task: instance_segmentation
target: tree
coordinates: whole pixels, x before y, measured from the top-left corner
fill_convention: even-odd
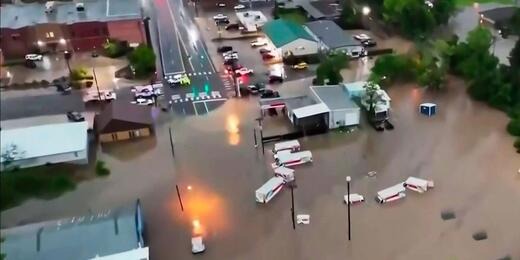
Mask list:
[[[340,26],[344,29],[348,29],[357,28],[361,27],[361,14],[351,5],[349,1],[344,1],[342,6],[342,10],[340,14]]]
[[[406,80],[415,78],[416,72],[416,68],[410,57],[405,55],[391,54],[387,54],[378,58],[375,63],[372,69],[370,78],[373,80],[380,79],[384,78],[391,82],[398,80]]]
[[[314,83],[318,85],[325,85],[323,84],[335,85],[340,83],[344,80],[341,75],[340,70],[345,67],[348,63],[348,57],[345,53],[339,52],[337,53],[333,53],[324,60],[318,67],[316,71],[316,78]]]
[[[431,11],[428,8],[423,2],[414,1],[409,5],[405,6],[400,14],[397,18],[398,23],[401,30],[404,35],[410,38],[414,38],[423,39],[433,31],[436,25],[436,22]]]
[[[434,17],[438,25],[445,24],[449,21],[449,18],[453,15],[456,10],[456,1],[454,0],[442,0],[440,1],[432,1],[434,4],[431,10]]]
[[[512,30],[512,33],[519,35],[520,35],[520,8],[517,8],[516,12],[514,14],[510,20],[509,22],[509,26]]]
[[[511,50],[508,60],[509,58],[509,61],[511,68],[515,69],[518,71],[520,71],[520,39],[518,39],[515,44],[514,48]]]
[[[155,67],[156,57],[153,51],[153,49],[145,45],[141,44],[135,49],[130,53],[129,58],[130,64],[134,67],[136,76],[139,77],[147,76],[150,73],[155,71]]]

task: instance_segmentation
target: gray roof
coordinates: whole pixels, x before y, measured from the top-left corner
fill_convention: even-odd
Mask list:
[[[5,4],[0,7],[1,18],[0,19],[0,28],[10,28],[15,29],[38,24],[50,23],[71,24],[80,22],[99,21],[106,21],[132,19],[139,19],[141,16],[141,0],[83,0],[85,11],[81,12],[76,11],[76,2],[64,2],[56,1],[54,13],[45,14],[45,4],[40,3],[24,4]]]
[[[285,98],[285,104],[289,110],[292,110],[307,106],[311,105],[316,104],[316,102],[307,96],[299,96],[297,97]]]
[[[319,20],[317,21],[309,22],[305,24],[312,34],[318,38],[325,45],[330,49],[334,49],[349,46],[360,46],[360,42],[356,41],[341,29],[335,22],[328,20]]]
[[[481,15],[486,19],[493,23],[501,23],[506,22],[512,18],[516,11],[517,12],[520,8],[520,7],[516,7],[510,6],[508,7],[501,7],[495,8],[480,12]]]
[[[304,1],[299,4],[299,6],[307,12],[307,14],[308,14],[315,19],[319,19],[325,17],[325,16],[321,11],[317,9],[309,2]]]
[[[319,98],[320,100],[328,106],[330,110],[351,109],[358,109],[359,107],[350,99],[343,86],[337,85],[332,86],[312,86],[311,89]]]
[[[340,15],[340,13],[339,8],[338,10],[339,5],[336,0],[331,1],[331,0],[323,0],[319,1],[316,1],[310,2],[310,5],[318,11],[322,15],[321,17],[326,17],[330,18],[335,17]],[[320,18],[316,17],[312,16],[317,19]]]
[[[7,255],[7,259],[14,260],[38,259],[43,260],[85,260],[100,256],[105,256],[138,248],[138,240],[136,218],[137,207],[134,207],[105,212],[88,216],[39,223],[2,230],[1,235],[5,239],[1,246],[1,251]]]
[[[16,97],[7,97],[7,95],[2,95],[0,106],[0,116],[1,120],[6,120],[38,116],[55,115],[60,114],[64,115],[68,111],[72,111],[85,112],[85,105],[81,97],[81,92],[73,91],[71,95],[65,97],[54,93],[42,95],[27,95]],[[46,104],[43,107],[42,104]]]

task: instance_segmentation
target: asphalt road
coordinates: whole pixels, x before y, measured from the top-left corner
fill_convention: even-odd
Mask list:
[[[172,76],[179,73],[185,73],[191,78],[191,85],[187,87],[165,87],[165,94],[163,102],[167,103],[171,100],[178,101],[173,103],[173,110],[183,115],[200,115],[205,114],[223,104],[225,100],[228,96],[220,76],[216,70],[207,51],[205,44],[201,38],[199,30],[193,21],[192,15],[194,14],[193,6],[189,6],[181,0],[154,0],[157,14],[157,25],[158,25],[162,70],[164,77]],[[204,92],[208,98],[202,100],[202,96],[196,94]],[[164,81],[165,86],[169,85]],[[211,102],[211,106],[206,104]]]

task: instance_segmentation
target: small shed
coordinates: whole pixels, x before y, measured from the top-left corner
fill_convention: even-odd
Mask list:
[[[146,106],[139,106],[131,104],[112,102],[100,114],[95,117],[95,128],[101,143],[111,142],[138,138],[150,136],[153,131],[153,122],[150,108]]]

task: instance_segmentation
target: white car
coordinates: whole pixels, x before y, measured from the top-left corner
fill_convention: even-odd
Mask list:
[[[358,35],[354,35],[354,38],[357,40],[362,41],[369,40],[372,38],[366,34],[356,34]]]
[[[223,14],[218,14],[212,17],[214,18],[212,19],[217,20],[223,20],[228,19],[228,16],[227,16]]]
[[[139,92],[135,92],[134,94],[136,98],[148,98],[153,97],[160,96],[164,94],[161,88],[157,88],[152,90],[148,89],[143,89],[143,90]]]
[[[226,4],[224,3],[217,3],[217,5],[216,3],[217,7],[226,7]]]
[[[251,47],[257,47],[264,46],[268,44],[266,40],[264,39],[256,39],[258,40],[251,41]]]
[[[241,68],[237,70],[235,70],[235,73],[242,76],[244,75],[253,74],[253,70],[251,69],[249,69],[244,67],[242,68]]]
[[[346,205],[347,202],[347,198],[351,205],[354,204],[365,201],[364,200],[364,197],[362,195],[355,193],[351,193],[350,196],[346,195],[344,196],[344,200],[343,200]]]
[[[191,241],[192,245],[192,253],[195,254],[201,253],[205,251],[205,245],[204,245],[202,236],[194,236],[196,237],[192,237]]]
[[[241,10],[246,8],[246,6],[241,4],[234,6],[234,10]]]
[[[235,54],[232,54],[224,56],[224,60],[226,61],[232,59],[238,60],[239,59],[238,54],[234,53]]]
[[[41,61],[43,58],[44,57],[40,54],[29,54],[25,55],[25,57],[26,60],[37,61]]]
[[[141,105],[151,105],[155,102],[151,99],[143,98],[138,98],[134,101],[131,101],[132,104]]]
[[[223,57],[234,55],[238,56],[238,52],[234,51],[229,51],[222,54]]]
[[[99,96],[97,91],[90,91],[84,94],[86,95],[83,96],[83,100],[84,102],[97,101],[111,101],[116,99],[116,93],[108,90],[104,90],[99,92],[100,95]]]

